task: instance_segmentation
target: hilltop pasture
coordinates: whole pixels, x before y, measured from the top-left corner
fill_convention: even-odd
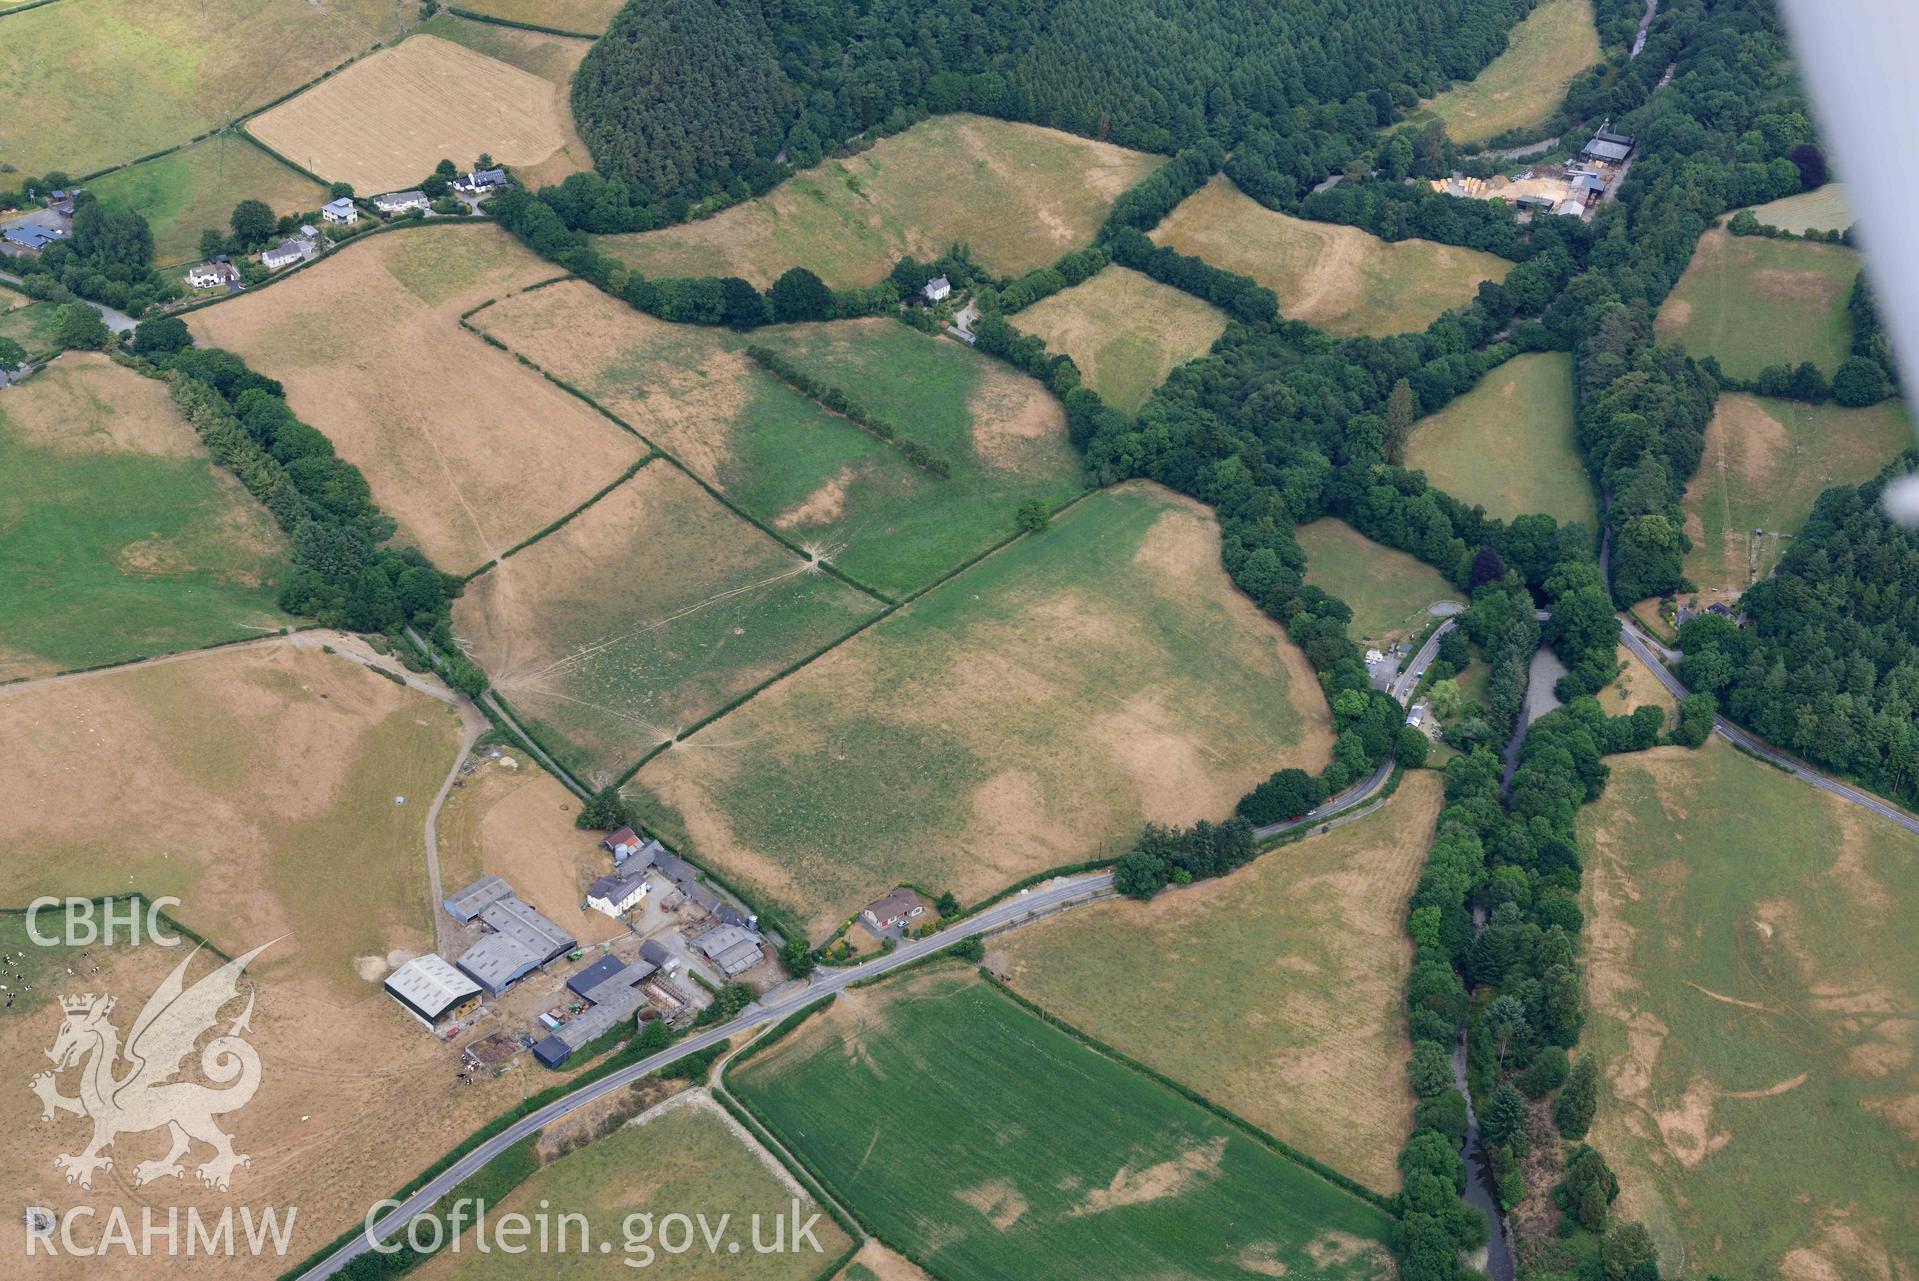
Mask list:
[[[870,433],[818,406],[745,357],[746,338],[723,330],[669,324],[638,312],[578,281],[505,298],[472,319],[483,331],[588,394],[756,519],[875,590],[899,597],[922,588],[1014,533],[1013,513],[1028,498],[1054,508],[1082,490],[1081,464],[1066,437],[1063,409],[1041,384],[951,340],[931,337],[882,318],[755,330],[750,341],[777,349],[811,376],[838,387],[947,463],[949,475],[934,476]]]
[[[1249,276],[1277,293],[1281,314],[1341,335],[1384,336],[1423,329],[1447,309],[1470,302],[1482,280],[1503,280],[1513,263],[1487,253],[1415,239],[1389,243],[1356,228],[1299,219],[1263,207],[1221,174],[1183,202],[1151,234],[1155,242],[1204,259],[1211,265]]]
[[[1206,354],[1227,326],[1224,313],[1189,294],[1157,282],[1140,273],[1116,265],[1105,268],[1090,279],[1019,312],[1011,321],[1018,330],[1044,338],[1050,351],[1072,356],[1084,379],[1108,403],[1128,413],[1136,413],[1174,367]]]
[[[1165,892],[1150,902],[1116,900],[1035,925],[997,941],[987,963],[1024,995],[1051,1013],[1231,1109],[1268,1132],[1383,1193],[1398,1190],[1397,1154],[1411,1128],[1412,1102],[1403,1067],[1411,1049],[1404,1027],[1403,991],[1411,960],[1402,925],[1406,901],[1424,864],[1443,794],[1437,773],[1408,772],[1384,810],[1333,832],[1274,850],[1228,876]]]
[[[1717,229],[1705,232],[1686,270],[1659,311],[1655,329],[1660,341],[1676,343],[1694,357],[1715,356],[1729,375],[1752,380],[1768,365],[1810,362],[1830,376],[1851,351],[1847,297],[1861,267],[1858,253],[1844,246],[1750,236],[1738,237]]]
[[[1456,86],[1423,103],[1414,119],[1437,118],[1455,143],[1468,144],[1544,122],[1558,110],[1571,83],[1602,60],[1591,0],[1541,0],[1511,33],[1507,47],[1472,80]]]
[[[595,237],[596,246],[649,276],[739,275],[764,288],[790,266],[807,266],[836,288],[875,284],[902,255],[934,260],[956,244],[966,244],[978,262],[999,274],[1023,274],[1089,242],[1115,199],[1163,163],[1163,158],[1027,124],[961,114],[928,119],[851,157],[832,158],[797,174],[768,193],[701,221],[644,233]]]
[[[1385,1213],[1272,1151],[1151,1079],[1092,1051],[967,972],[949,966],[839,996],[834,1005],[728,1076],[731,1086],[887,1244],[953,1281],[1026,1276],[1134,1281],[1168,1276],[1233,1279],[1298,1273],[1332,1280],[1389,1278],[1394,1269],[1383,1243],[1391,1221]]]
[[[1580,816],[1582,859],[1587,866],[1588,1018],[1582,1043],[1604,1065],[1593,1142],[1607,1156],[1622,1184],[1619,1210],[1646,1223],[1660,1249],[1662,1268],[1683,1276],[1898,1277],[1919,1273],[1919,1185],[1911,1157],[1919,1136],[1919,1056],[1913,1051],[1919,999],[1919,947],[1910,928],[1919,839],[1843,799],[1801,786],[1716,739],[1694,753],[1670,747],[1614,758],[1606,794]]]
[[[1145,819],[1169,823],[1224,818],[1242,793],[1283,764],[1320,769],[1330,752],[1329,713],[1314,675],[1279,627],[1231,585],[1219,563],[1218,528],[1210,512],[1153,486],[1129,485],[1090,496],[1051,524],[943,584],[646,764],[628,792],[653,821],[738,883],[797,910],[811,932],[824,934],[876,894],[904,881],[971,901],[1040,870],[1123,853]]]
[[[215,463],[172,403],[165,386],[90,353],[71,353],[0,396],[0,594],[0,680],[107,663],[260,635],[290,622],[275,606],[276,582],[287,566],[287,542],[272,517]]]
[[[189,325],[199,344],[231,348],[255,369],[284,383],[292,410],[331,439],[339,454],[366,473],[374,501],[397,521],[401,540],[419,545],[443,571],[468,573],[562,517],[616,479],[647,451],[643,442],[458,325],[458,315],[491,297],[552,276],[554,268],[490,225],[421,226],[360,240],[278,284],[189,314]]]

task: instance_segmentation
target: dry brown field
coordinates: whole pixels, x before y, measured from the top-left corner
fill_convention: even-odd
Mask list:
[[[1110,266],[1083,283],[1036,304],[1013,317],[1016,329],[1042,337],[1051,351],[1071,356],[1089,385],[1113,406],[1135,414],[1175,366],[1205,355],[1226,328],[1226,314],[1201,300],[1122,266]]]
[[[361,196],[414,187],[445,157],[464,170],[483,152],[505,166],[536,166],[576,140],[564,91],[551,81],[432,34],[420,34],[371,55],[286,102],[248,121],[245,128],[268,147],[331,182],[350,182]]]
[[[616,479],[646,451],[643,442],[458,324],[458,315],[489,298],[551,276],[555,269],[490,225],[450,225],[394,231],[356,243],[274,287],[192,313],[189,324],[200,344],[233,348],[258,370],[285,383],[291,408],[330,437],[339,453],[366,473],[375,502],[397,519],[401,540],[417,543],[444,571],[467,573],[555,521]]]
[[[1413,1101],[1404,1072],[1411,1046],[1404,1027],[1403,993],[1412,958],[1403,927],[1404,905],[1422,869],[1444,795],[1437,772],[1409,771],[1382,811],[1331,832],[1271,851],[1229,876],[1167,891],[1148,903],[1118,900],[1008,934],[989,949],[987,965],[1048,1011],[1227,1107],[1278,1137],[1383,1193],[1398,1189],[1397,1153],[1411,1127]]]

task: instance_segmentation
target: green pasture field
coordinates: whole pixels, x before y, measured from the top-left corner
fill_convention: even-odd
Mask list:
[[[1474,388],[1416,424],[1406,449],[1405,466],[1425,471],[1431,484],[1465,503],[1483,506],[1490,515],[1507,520],[1533,513],[1549,514],[1563,524],[1576,521],[1594,527],[1598,509],[1588,473],[1576,447],[1573,416],[1571,357],[1564,353],[1530,353],[1517,356],[1490,372]]]
[[[807,266],[836,288],[875,284],[906,254],[930,261],[963,242],[977,261],[997,274],[1023,274],[1087,244],[1117,197],[1163,163],[1163,158],[1035,126],[961,114],[934,117],[849,158],[830,158],[759,197],[698,222],[651,232],[594,238],[596,246],[650,276],[739,275],[764,288],[790,266]]]
[[[1154,242],[1200,257],[1213,266],[1245,274],[1276,291],[1283,316],[1308,322],[1337,335],[1388,335],[1423,329],[1445,311],[1471,301],[1481,280],[1502,280],[1514,264],[1491,254],[1417,239],[1390,243],[1352,227],[1303,220],[1263,207],[1221,175],[1183,202],[1151,233]]]
[[[641,1122],[628,1124],[548,1163],[488,1210],[489,1219],[514,1212],[537,1216],[543,1203],[565,1213],[585,1215],[595,1240],[611,1240],[610,1253],[575,1248],[548,1253],[541,1275],[559,1281],[640,1276],[682,1281],[813,1281],[852,1241],[810,1197],[716,1105],[692,1095]],[[443,1250],[415,1272],[422,1281],[516,1281],[526,1275],[526,1256],[478,1252],[470,1235],[454,1250]],[[632,1215],[650,1215],[655,1223],[672,1214],[704,1215],[710,1229],[725,1232],[717,1251],[709,1252],[696,1233],[696,1248],[676,1255],[661,1247],[661,1238],[650,1234],[628,1250],[623,1228]],[[802,1220],[818,1212],[812,1235],[819,1242],[762,1254],[752,1249],[752,1219],[760,1218],[762,1245],[774,1242],[774,1216],[790,1216],[797,1196]]]
[[[455,7],[506,20],[590,35],[602,34],[626,0],[461,0]]]
[[[155,237],[155,261],[171,266],[199,259],[200,234],[209,227],[228,234],[233,207],[245,199],[263,200],[279,215],[315,210],[328,199],[326,189],[234,133],[224,133],[158,159],[121,169],[91,183],[88,188],[106,205],[131,209],[147,218]]]
[[[49,302],[31,302],[22,296],[8,291],[0,295],[0,302],[12,304],[11,309],[0,311],[0,336],[16,341],[32,355],[48,354],[59,347],[56,330],[61,304]]]
[[[1385,1213],[1306,1170],[1149,1078],[1098,1054],[968,973],[948,968],[839,997],[836,1005],[730,1076],[737,1093],[891,1246],[952,1281],[1023,1276],[1055,1278],[1246,1278],[1291,1272],[1325,1278],[1377,1278],[1392,1274],[1383,1243],[1392,1222]]]
[[[1345,601],[1355,613],[1348,634],[1364,645],[1384,645],[1417,635],[1430,620],[1426,609],[1440,600],[1463,602],[1465,598],[1434,570],[1409,554],[1375,543],[1344,522],[1330,516],[1296,528],[1296,536],[1307,557],[1306,581]]]
[[[1919,1189],[1911,1156],[1919,1135],[1919,1061],[1913,1053],[1914,1010],[1919,1008],[1919,941],[1912,930],[1919,838],[1862,808],[1811,788],[1715,739],[1696,753],[1671,748],[1613,758],[1605,795],[1580,816],[1582,854],[1586,863],[1589,1015],[1582,1044],[1605,1065],[1593,1140],[1621,1178],[1623,1212],[1646,1223],[1661,1250],[1662,1275],[1893,1277],[1919,1272]]]
[[[1753,379],[1767,365],[1811,362],[1830,376],[1851,351],[1847,298],[1860,269],[1860,256],[1849,247],[1756,237],[1735,237],[1720,229],[1703,235],[1693,258],[1657,316],[1656,335],[1663,342],[1674,342],[1696,357],[1715,356],[1727,373],[1742,379]]]
[[[1414,119],[1439,118],[1454,141],[1465,145],[1548,120],[1559,108],[1570,84],[1602,60],[1591,0],[1542,0],[1512,31],[1507,48],[1474,78],[1422,103]]]
[[[69,355],[0,396],[0,676],[2,678],[90,666],[262,634],[290,621],[275,606],[276,580],[286,567],[287,543],[269,515],[208,458],[190,427],[177,416],[163,386],[93,356]]]
[[[1411,960],[1403,929],[1404,906],[1424,864],[1443,796],[1436,772],[1409,771],[1383,811],[1332,832],[1275,850],[1229,876],[1164,893],[1148,903],[1120,899],[1027,928],[995,942],[987,964],[1032,1001],[1089,1034],[1219,1102],[1277,1137],[1382,1193],[1398,1190],[1397,1155],[1411,1127],[1413,1103],[1404,1068],[1409,1053],[1403,995]]]
[[[726,510],[670,463],[655,461],[555,532],[509,557],[470,584],[454,608],[455,631],[543,743],[574,771],[602,782],[617,776],[647,751],[872,617],[881,605],[820,570]]]
[[[5,39],[0,41],[0,155],[26,175],[61,170],[74,178],[179,144],[218,125],[234,120],[397,33],[397,8],[386,0],[332,0],[324,7],[288,0],[64,0],[6,18]]]
[[[1707,431],[1704,454],[1685,495],[1686,528],[1694,546],[1684,560],[1684,571],[1710,599],[1734,599],[1750,585],[1769,576],[1805,522],[1819,493],[1836,485],[1856,485],[1871,478],[1914,440],[1913,423],[1903,401],[1889,400],[1872,407],[1856,409],[1722,393]]]
[[[630,793],[650,818],[738,882],[797,911],[810,932],[825,934],[871,898],[905,881],[970,902],[1047,868],[1121,855],[1146,819],[1169,823],[1224,818],[1247,789],[1286,763],[1316,771],[1329,757],[1328,713],[1314,675],[1277,625],[1232,587],[1219,563],[1218,528],[1209,512],[1153,486],[1132,485],[1093,494],[1042,531],[994,554],[646,764]]]
[[[508,298],[473,317],[473,324],[591,396],[779,535],[824,554],[835,567],[878,591],[897,598],[922,588],[1014,533],[1015,510],[1028,498],[1056,507],[1084,489],[1081,466],[1066,437],[1063,409],[1041,384],[958,343],[882,319],[758,330],[750,340],[779,349],[810,374],[837,386],[947,462],[951,474],[938,478],[860,427],[826,412],[745,357],[741,335],[657,321],[581,283],[570,282]]]
[[[1847,190],[1843,183],[1830,182],[1819,188],[1752,207],[1752,211],[1760,223],[1795,232],[1845,230],[1857,219],[1847,199]]]
[[[1136,413],[1173,368],[1207,353],[1226,327],[1225,314],[1199,299],[1126,268],[1111,265],[1083,283],[1034,305],[1011,318],[1017,329],[1043,338],[1051,351],[1072,356],[1086,382],[1110,404],[1128,413]]]

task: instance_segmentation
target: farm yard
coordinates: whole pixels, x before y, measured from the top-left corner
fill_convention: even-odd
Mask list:
[[[1860,270],[1859,254],[1847,247],[1750,236],[1736,237],[1721,229],[1704,234],[1688,267],[1658,313],[1655,332],[1660,341],[1676,343],[1694,357],[1715,356],[1728,374],[1752,380],[1768,365],[1811,362],[1829,377],[1850,352],[1850,331],[1846,298]]]
[[[1128,413],[1136,413],[1174,367],[1206,354],[1226,328],[1225,314],[1185,292],[1160,284],[1139,272],[1112,265],[1085,282],[1025,309],[1012,319],[1017,330],[1042,337],[1052,352],[1071,355],[1086,381],[1108,403]]]
[[[0,676],[0,680],[108,663],[261,635],[291,622],[275,605],[277,580],[287,566],[287,542],[273,520],[209,454],[174,406],[165,386],[89,353],[70,353],[0,398]]]
[[[1155,487],[1136,484],[1096,493],[1035,534],[978,564],[649,762],[627,791],[654,824],[745,887],[797,909],[811,933],[825,934],[876,893],[904,881],[973,900],[1043,869],[1122,854],[1143,820],[1177,823],[1225,816],[1245,790],[1283,764],[1318,770],[1330,756],[1329,717],[1318,682],[1279,627],[1232,587],[1219,563],[1218,530],[1210,512]]]
[[[625,0],[466,0],[460,8],[508,21],[591,35],[601,34]]]
[[[454,613],[455,632],[508,700],[564,764],[603,785],[651,750],[874,616],[881,606],[730,513],[670,463],[656,460],[554,533],[515,554],[469,584]]]
[[[1777,772],[1716,740],[1694,753],[1668,748],[1613,759],[1606,794],[1581,817],[1582,856],[1588,867],[1589,1016],[1584,1040],[1605,1066],[1593,1140],[1619,1174],[1624,1208],[1651,1228],[1665,1264],[1685,1276],[1898,1277],[1919,1271],[1919,1203],[1910,1154],[1919,1138],[1919,1074],[1913,1050],[1914,1009],[1919,1008],[1919,951],[1911,931],[1913,871],[1919,845],[1905,830],[1823,793],[1782,784]]]
[[[1730,602],[1753,583],[1769,576],[1806,520],[1818,495],[1830,486],[1863,484],[1912,443],[1913,425],[1902,401],[1889,400],[1863,410],[1808,404],[1722,392],[1706,433],[1703,457],[1685,495],[1686,530],[1694,545],[1684,560],[1684,575],[1698,584],[1704,605],[1717,598]]]
[[[397,33],[397,11],[387,0],[332,0],[323,8],[297,0],[146,0],[134,6],[116,0],[64,0],[6,17],[6,39],[0,42],[0,154],[25,174],[59,170],[78,175],[177,146],[319,76]]]
[[[1406,448],[1405,466],[1425,471],[1431,484],[1467,504],[1479,504],[1491,515],[1506,520],[1533,513],[1546,513],[1563,524],[1578,521],[1591,528],[1597,523],[1597,505],[1589,475],[1577,448],[1574,429],[1571,357],[1564,353],[1522,353],[1489,372],[1473,389],[1415,424]]]
[[[1330,1278],[1388,1278],[1394,1271],[1383,1243],[1391,1222],[1385,1213],[1252,1140],[1163,1086],[1087,1048],[970,974],[944,967],[839,996],[832,1007],[729,1075],[731,1086],[883,1241],[953,1281],[1020,1276],[1059,1278],[1241,1278],[1299,1273]],[[930,1143],[941,1159],[924,1159]]]
[[[326,189],[271,156],[236,133],[227,131],[157,159],[120,169],[88,184],[88,189],[106,206],[133,210],[147,219],[154,233],[154,259],[160,265],[175,265],[198,259],[201,232],[210,227],[226,234],[234,206],[244,199],[262,200],[279,214],[316,211],[328,198]]]
[[[1809,231],[1844,231],[1855,222],[1855,215],[1850,206],[1844,184],[1830,181],[1821,187],[1753,207],[1752,212],[1760,223],[1800,234]]]
[[[852,1243],[777,1160],[703,1090],[696,1089],[676,1096],[605,1136],[552,1160],[495,1206],[488,1206],[488,1214],[539,1213],[536,1207],[549,1204],[585,1216],[596,1238],[614,1242],[609,1255],[580,1249],[550,1252],[543,1274],[562,1281],[642,1275],[691,1281],[815,1281],[824,1265],[844,1252]],[[726,1236],[739,1246],[737,1252],[701,1248],[678,1254],[662,1249],[657,1236],[628,1252],[621,1228],[633,1214],[651,1215],[655,1221],[675,1213],[702,1214],[710,1226],[730,1215]],[[416,1271],[422,1281],[516,1281],[526,1275],[526,1257],[476,1251],[471,1237],[457,1250],[445,1250]],[[775,1215],[789,1216],[797,1197],[801,1220],[819,1211],[814,1233],[821,1250],[804,1245],[766,1254],[752,1250],[750,1221],[757,1215],[770,1245]]]
[[[247,122],[246,130],[270,148],[331,182],[347,182],[366,194],[415,186],[445,157],[465,167],[480,153],[491,153],[496,163],[533,168],[570,147],[575,163],[547,176],[556,179],[588,162],[573,131],[564,91],[552,81],[434,35],[420,34],[379,52]]]
[[[1382,811],[1328,834],[1274,850],[1228,876],[1169,891],[1150,902],[1114,901],[1007,935],[989,951],[987,966],[1048,1012],[1225,1106],[1268,1132],[1382,1193],[1398,1190],[1397,1154],[1411,1127],[1413,1101],[1403,1071],[1411,1047],[1405,1032],[1403,995],[1411,960],[1402,925],[1406,902],[1423,866],[1443,797],[1437,773],[1412,770]]]
[[[1316,325],[1336,335],[1389,335],[1422,329],[1447,309],[1470,302],[1482,280],[1502,280],[1514,264],[1491,254],[1417,239],[1389,243],[1355,228],[1302,220],[1263,207],[1221,175],[1181,204],[1150,234],[1155,243],[1204,258],[1211,265],[1247,275],[1276,292],[1282,316]]]
[[[782,351],[813,376],[833,383],[944,460],[951,474],[935,477],[868,432],[827,412],[745,357],[746,340],[725,331],[666,323],[640,313],[580,282],[569,282],[504,299],[471,319],[482,331],[586,392],[738,506],[788,539],[821,552],[841,571],[880,592],[901,596],[924,587],[1014,533],[1013,514],[1024,499],[1055,507],[1083,490],[1080,464],[1065,435],[1064,411],[1042,385],[960,345],[881,319],[758,330],[751,340]]]
[[[365,471],[375,501],[398,521],[401,540],[415,542],[446,572],[468,573],[562,517],[624,474],[647,450],[641,441],[458,325],[458,314],[500,293],[551,277],[550,265],[490,225],[418,227],[362,240],[274,287],[191,313],[189,324],[198,342],[238,351],[252,367],[283,382],[293,411],[330,437],[340,455]]]
[[[1330,516],[1296,528],[1296,536],[1307,557],[1306,581],[1344,600],[1355,613],[1349,631],[1356,640],[1380,647],[1417,635],[1429,620],[1427,608],[1440,600],[1465,603],[1465,598],[1434,570],[1408,554],[1373,542],[1344,522]]]
[[[1474,78],[1424,102],[1412,119],[1437,118],[1455,143],[1468,144],[1546,121],[1558,110],[1572,81],[1602,61],[1591,0],[1542,0],[1512,31],[1507,48]]]
[[[790,266],[807,266],[836,288],[876,284],[902,255],[934,260],[956,244],[968,244],[976,261],[998,274],[1017,274],[1052,263],[1064,252],[1087,245],[1116,198],[1164,162],[1163,158],[1035,126],[961,114],[930,118],[851,157],[828,159],[757,198],[698,222],[650,232],[594,238],[596,247],[650,276],[739,275],[764,288]]]

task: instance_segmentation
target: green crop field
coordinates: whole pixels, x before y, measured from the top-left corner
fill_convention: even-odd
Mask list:
[[[488,1211],[489,1219],[516,1212],[538,1217],[544,1204],[557,1213],[584,1215],[593,1241],[611,1241],[611,1252],[575,1248],[547,1253],[540,1275],[558,1281],[640,1276],[688,1281],[812,1281],[852,1243],[789,1174],[706,1095],[683,1095],[640,1123],[627,1124],[549,1163]],[[479,1251],[470,1235],[454,1250],[444,1250],[416,1271],[421,1281],[517,1281],[527,1275],[526,1256]],[[762,1254],[753,1249],[752,1220],[760,1219],[762,1245],[774,1242],[774,1216],[790,1216],[797,1196],[801,1221],[818,1212],[812,1244]],[[672,1214],[703,1216],[720,1243],[711,1252],[696,1231],[693,1249],[677,1254],[664,1247],[679,1244],[676,1227],[644,1233],[630,1216],[648,1215],[653,1226]]]
[[[731,1076],[734,1087],[886,1243],[952,1281],[1029,1276],[1061,1279],[1240,1278],[1294,1274],[1331,1279],[1390,1277],[1394,1269],[1383,1244],[1392,1222],[1385,1213],[1247,1137],[1244,1133],[1134,1070],[1099,1055],[968,973],[945,968],[865,991],[842,993],[834,1006]]]
[[[1863,809],[1808,787],[1716,740],[1695,753],[1670,748],[1614,758],[1607,793],[1581,815],[1582,853],[1588,869],[1589,1016],[1583,1042],[1605,1064],[1593,1140],[1621,1178],[1623,1210],[1649,1226],[1661,1251],[1662,1275],[1857,1278],[1919,1275],[1919,1190],[1912,1157],[1919,1140],[1919,1057],[1913,1052],[1919,997],[1919,938],[1912,930],[1919,838]]]
[[[1329,517],[1298,527],[1297,538],[1307,557],[1306,581],[1344,600],[1355,613],[1348,631],[1357,642],[1381,645],[1417,634],[1428,623],[1427,607],[1439,601],[1464,601],[1464,597],[1433,569],[1404,552],[1375,543],[1342,521]]]
[[[1544,513],[1563,523],[1577,521],[1593,527],[1597,520],[1596,501],[1588,473],[1576,447],[1573,419],[1571,357],[1563,353],[1526,353],[1489,372],[1475,388],[1416,424],[1406,448],[1405,466],[1425,471],[1432,485],[1469,504],[1482,505],[1490,515],[1508,520],[1525,514]]]
[[[1256,203],[1222,175],[1183,202],[1151,234],[1155,242],[1204,259],[1211,265],[1247,275],[1277,292],[1281,313],[1340,335],[1387,335],[1423,329],[1446,310],[1471,301],[1481,280],[1502,280],[1514,264],[1491,254],[1417,239],[1389,243],[1356,228],[1293,218]]]
[[[754,686],[849,631],[879,611],[879,603],[836,580],[726,510],[671,464],[655,461],[557,531],[512,556],[470,584],[453,613],[456,631],[505,696],[570,768],[605,782],[645,753]]]
[[[0,47],[0,155],[27,175],[61,170],[75,177],[180,144],[269,102],[397,33],[397,9],[387,0],[332,0],[323,7],[296,0],[83,0],[62,1],[9,17]]]
[[[171,265],[198,259],[201,232],[210,227],[227,234],[233,207],[245,199],[263,200],[279,214],[314,211],[327,200],[327,190],[234,133],[224,133],[160,158],[118,170],[89,184],[89,189],[106,205],[133,209],[148,219],[155,237],[155,261]]]
[[[1766,365],[1811,362],[1830,376],[1850,352],[1850,321],[1846,309],[1847,297],[1860,269],[1860,256],[1848,247],[1732,235],[1714,229],[1703,236],[1692,260],[1658,315],[1655,332],[1662,342],[1675,342],[1695,357],[1716,356],[1727,373],[1742,379],[1755,378]]]
[[[1027,498],[1055,507],[1084,489],[1080,464],[1066,437],[1063,409],[1041,384],[960,344],[881,319],[758,330],[751,340],[780,350],[812,376],[834,384],[949,464],[946,478],[916,467],[894,448],[853,424],[827,413],[743,356],[744,339],[723,331],[661,323],[581,283],[567,283],[511,297],[473,317],[475,325],[591,395],[746,511],[863,583],[897,597],[922,588],[1014,533],[1014,511]]]
[[[1023,274],[1089,242],[1115,199],[1163,163],[1163,158],[1030,125],[967,115],[945,115],[922,122],[850,158],[834,158],[796,175],[767,194],[702,221],[652,232],[594,238],[597,247],[651,276],[739,275],[763,287],[792,265],[808,266],[836,288],[877,283],[903,255],[935,259],[956,243],[968,244],[976,260],[999,274]]]
[[[1225,816],[1245,790],[1284,763],[1317,770],[1329,756],[1327,712],[1317,681],[1279,627],[1232,587],[1219,563],[1218,528],[1209,512],[1154,487],[1133,485],[1094,494],[1040,532],[983,561],[652,761],[637,775],[634,797],[651,816],[731,877],[797,909],[812,931],[827,932],[869,899],[905,880],[970,901],[1044,869],[1123,853],[1142,821],[1181,822]]]
[[[480,14],[512,21],[590,35],[602,34],[625,0],[463,0],[456,7]]]
[[[1405,984],[1411,963],[1403,925],[1406,902],[1423,866],[1443,797],[1437,773],[1409,772],[1384,810],[1333,832],[1274,850],[1229,876],[1170,891],[1147,903],[1123,900],[1074,912],[996,940],[987,964],[1035,1003],[1075,1026],[1226,1106],[1263,1129],[1380,1192],[1398,1190],[1397,1155],[1411,1127],[1413,1100],[1406,1082]]]
[[[1051,351],[1072,356],[1087,383],[1111,405],[1134,414],[1174,367],[1205,354],[1226,328],[1225,314],[1197,298],[1124,267],[1110,266],[1082,284],[1042,301],[1012,317],[1016,329],[1043,337]]]
[[[1572,81],[1602,61],[1591,0],[1542,0],[1512,32],[1506,49],[1474,78],[1423,103],[1415,119],[1436,118],[1443,122],[1455,143],[1471,143],[1548,120],[1558,110]]]
[[[1760,223],[1792,232],[1846,230],[1856,219],[1848,201],[1845,185],[1837,182],[1831,182],[1814,190],[1783,198],[1753,207],[1752,211]]]
[[[288,622],[275,606],[276,579],[286,566],[286,542],[269,515],[208,457],[189,425],[177,415],[164,386],[95,356],[71,354],[0,396],[0,576],[0,679],[128,659],[260,634]]]
[[[1818,495],[1830,486],[1863,484],[1913,442],[1913,425],[1902,401],[1892,400],[1861,410],[1724,393],[1707,430],[1703,460],[1685,492],[1686,529],[1694,545],[1684,560],[1684,572],[1710,597],[1733,598],[1770,573],[1804,523]]]

